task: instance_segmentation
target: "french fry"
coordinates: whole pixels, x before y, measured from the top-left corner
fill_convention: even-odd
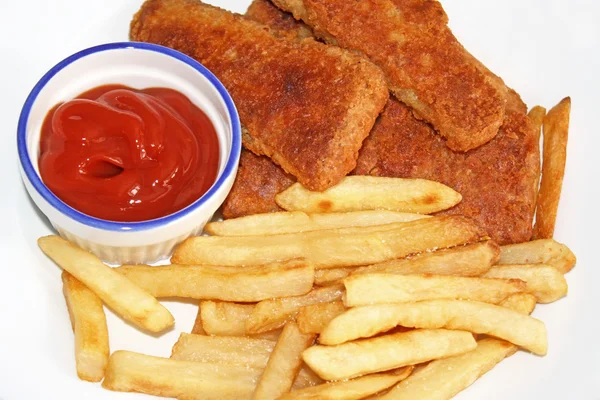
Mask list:
[[[250,336],[254,338],[277,341],[280,333],[279,329],[265,332],[258,334],[251,334],[246,331],[246,324],[255,307],[255,304],[240,304],[227,302],[203,301],[200,303],[199,314],[201,314],[202,322],[204,328],[208,334],[220,336]]]
[[[532,313],[537,303],[537,299],[534,295],[527,293],[520,293],[509,296],[499,304],[503,307],[511,309],[525,315],[528,315]]]
[[[360,274],[380,272],[380,273],[409,274],[427,274],[466,276],[478,276],[485,272],[497,261],[500,252],[499,247],[495,242],[489,240],[480,242],[431,252],[427,252],[406,258],[402,259],[396,259],[381,263],[358,268],[351,274]]]
[[[407,378],[413,372],[413,366],[401,368],[397,371],[387,373],[371,374],[350,380],[337,382],[330,382],[309,388],[288,393],[279,398],[281,400],[301,400],[305,399],[312,400],[358,400],[380,392],[390,387]]]
[[[527,285],[521,280],[504,277],[490,276],[483,278],[440,275],[403,275],[375,273],[350,276],[343,281],[346,289],[344,304],[348,307],[352,307],[373,304],[396,303],[441,299],[457,299],[472,300],[496,304],[500,302],[510,295],[527,291]],[[501,278],[499,279],[486,279],[488,278]]]
[[[500,257],[497,264],[538,264],[538,263],[550,265],[556,268],[564,274],[570,271],[576,263],[576,258],[572,251],[567,246],[552,239],[541,239],[517,244],[501,246]]]
[[[187,239],[176,250],[171,260],[174,264],[205,264],[231,266],[264,264],[297,258],[304,258],[313,262],[316,268],[329,268],[355,266],[381,262],[421,252],[478,241],[486,235],[467,218],[460,216],[442,216],[408,222],[366,227],[347,228],[279,235],[238,237],[200,236]]]
[[[505,341],[491,338],[486,338],[477,342],[477,346],[474,350],[447,358],[433,361],[404,380],[386,394],[380,397],[381,400],[412,400],[417,399],[440,400],[448,400],[469,386],[481,376],[490,370],[498,363],[515,352],[517,347]]]
[[[255,400],[273,400],[277,399],[282,395],[290,391],[302,364],[302,352],[314,343],[315,335],[309,334],[304,334],[300,332],[295,322],[291,321],[286,324],[271,354],[266,367],[258,382],[257,386],[252,398]]]
[[[539,106],[535,106],[529,111],[528,115],[529,119],[534,123],[535,130],[537,137],[537,144],[539,144],[539,140],[541,136],[543,121],[546,115],[546,108]],[[541,174],[537,174],[535,183],[534,184],[534,200],[533,204],[537,204],[537,199],[539,192],[539,186]],[[538,167],[539,169],[539,162]]]
[[[305,294],[311,290],[314,280],[314,268],[312,264],[305,260],[296,259],[267,265],[252,267],[228,267],[231,271],[209,266],[173,265],[152,267],[139,265],[135,266],[123,266],[115,269],[142,288],[146,290],[156,297],[179,297],[199,299],[214,299],[226,301],[249,302],[255,302],[275,297],[290,296]]]
[[[61,267],[91,290],[108,306],[125,319],[141,327],[153,332],[159,332],[173,325],[174,319],[170,312],[151,295],[111,268],[101,262],[97,257],[57,236],[46,236],[38,239],[38,244],[42,251]]]
[[[202,335],[206,335],[207,333],[203,327],[201,311],[200,305],[198,305],[198,310],[196,318],[193,326],[191,332],[193,334]]]
[[[465,331],[441,329],[437,330],[415,330],[345,343],[335,346],[314,346],[304,351],[303,356],[305,362],[321,377],[328,380],[339,380],[348,379],[368,373],[383,371],[459,354],[472,350],[476,347],[476,343],[471,333]]]
[[[325,286],[337,283],[342,279],[348,276],[358,268],[354,267],[341,267],[339,268],[320,269],[315,271],[315,284],[321,286]]]
[[[567,97],[549,111],[544,119],[543,128],[543,158],[541,182],[537,201],[536,220],[533,232],[533,239],[548,239],[553,237],[565,169],[571,104],[571,99]]]
[[[334,318],[344,312],[346,309],[342,300],[332,301],[333,302],[312,304],[300,308],[296,318],[300,331],[304,333],[313,333],[317,334],[321,332],[324,327]]]
[[[338,184],[322,192],[313,192],[306,189],[299,183],[295,183],[275,197],[276,203],[282,208],[289,211],[299,211],[316,213],[357,211],[368,210],[388,210],[411,213],[428,214],[448,209],[460,202],[462,198],[460,194],[449,187],[437,182],[421,179],[410,179],[366,176],[347,176]]]
[[[539,303],[551,303],[565,296],[568,291],[568,287],[567,282],[563,275],[555,268],[551,266],[542,264],[530,264],[528,265],[505,265],[492,267],[487,273],[481,276],[486,278],[507,279],[519,279],[526,282],[527,291],[535,296]]]
[[[292,387],[292,391],[299,390],[310,387],[322,384],[324,381],[313,371],[303,362],[302,363],[301,367]]]
[[[262,370],[258,369],[239,366],[176,360],[151,356],[127,351],[116,351],[110,357],[102,387],[115,391],[144,393],[156,396],[172,397],[180,399],[227,400],[250,399]]]
[[[269,235],[305,232],[319,230],[366,226],[381,225],[398,222],[407,222],[430,217],[426,215],[382,210],[370,210],[341,213],[326,213],[322,214],[314,213],[308,214],[300,211],[267,213],[251,215],[207,224],[204,230],[212,235],[225,236],[238,236]]]
[[[180,337],[173,347],[171,357],[173,359],[178,360],[242,366],[248,368],[257,368],[262,370],[266,367],[269,357],[275,346],[275,342],[270,340],[258,339],[248,337],[218,336],[209,336],[181,333]]]
[[[364,337],[368,337],[390,329],[398,325],[415,328],[428,329],[437,329],[441,328],[463,330],[475,333],[486,334],[506,340],[539,355],[545,355],[547,351],[547,335],[544,323],[538,320],[503,307],[481,302],[461,300],[431,300],[412,303],[382,304],[358,307],[352,308],[332,320],[328,326],[322,331],[318,341],[322,344],[333,345]]]
[[[62,272],[63,290],[74,334],[76,370],[80,379],[92,382],[102,381],[110,353],[107,323],[102,302],[98,296],[67,272]]]
[[[272,299],[263,301],[256,305],[246,323],[246,332],[253,334],[260,333],[273,330],[283,326],[287,322],[295,318],[301,307],[312,304],[329,302],[341,299],[344,292],[343,285],[336,285],[315,289],[303,296],[298,296]]]

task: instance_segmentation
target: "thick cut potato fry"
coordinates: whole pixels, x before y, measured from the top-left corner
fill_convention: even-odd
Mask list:
[[[325,286],[337,283],[342,279],[348,276],[358,268],[355,267],[343,267],[339,268],[320,269],[315,271],[315,284],[321,286]]]
[[[346,308],[341,300],[325,303],[318,303],[305,306],[300,309],[296,318],[300,331],[304,333],[320,333],[325,326],[334,318],[344,312]]]
[[[314,266],[306,260],[292,260],[284,262],[254,267],[227,267],[233,271],[225,271],[221,268],[216,268],[209,266],[176,265],[160,266],[123,266],[116,269],[137,285],[146,290],[156,297],[179,297],[199,299],[214,299],[226,301],[249,302],[255,302],[276,297],[300,295],[306,293],[311,290],[314,280]]]
[[[207,333],[203,327],[201,311],[200,305],[199,304],[197,315],[193,326],[191,332],[193,334],[202,335],[206,335]]]
[[[508,279],[519,279],[526,282],[527,292],[533,294],[539,303],[551,303],[565,296],[568,291],[568,287],[567,282],[563,275],[555,268],[551,266],[542,264],[531,264],[527,265],[505,265],[493,267],[482,276],[487,278]]]
[[[62,272],[63,290],[74,334],[75,346],[75,357],[77,374],[80,379],[93,382],[99,382],[103,378],[110,353],[107,323],[102,302],[98,296],[67,272]]]
[[[429,329],[436,329],[441,328],[463,330],[475,333],[486,334],[500,338],[522,347],[536,354],[545,355],[547,351],[547,335],[544,323],[538,320],[503,307],[482,302],[459,300],[433,300],[411,303],[383,304],[352,308],[332,320],[322,332],[319,339],[320,343],[328,345],[333,345],[364,337],[368,337],[390,329],[398,325],[406,327]]]
[[[337,382],[329,382],[313,387],[291,392],[280,397],[281,400],[358,400],[380,392],[390,387],[407,378],[413,372],[413,366],[404,367],[395,372],[372,374],[350,380]]]
[[[177,360],[190,361],[219,364],[236,365],[251,368],[265,369],[269,357],[275,346],[275,342],[270,340],[258,339],[247,337],[236,337],[228,336],[224,337],[216,336],[209,336],[181,333],[180,337],[173,347],[172,351],[171,358]]]
[[[507,308],[511,309],[525,315],[528,315],[532,313],[537,303],[537,299],[534,295],[527,293],[518,293],[520,294],[515,294],[507,298],[500,303],[501,306]]]
[[[540,138],[544,119],[546,115],[546,108],[539,106],[535,106],[529,111],[528,115],[529,119],[533,122],[537,136],[537,144]],[[532,204],[537,204],[537,199],[539,192],[539,184],[541,175],[538,175],[534,184],[535,192],[534,203]]]
[[[322,384],[324,381],[313,371],[303,362],[302,363],[301,367],[292,387],[292,391],[299,390],[310,387]]]
[[[342,380],[374,372],[384,371],[404,366],[416,364],[439,358],[460,354],[472,350],[477,346],[472,333],[464,331],[439,329],[441,330],[416,330],[350,342],[334,346],[314,346],[304,351],[303,356],[305,362],[321,377],[328,380]]]
[[[570,271],[576,263],[576,258],[572,251],[567,246],[552,239],[541,239],[528,242],[503,246],[501,248],[498,264],[538,264],[538,263],[550,265],[556,268],[564,274]]]
[[[397,259],[373,265],[358,268],[351,274],[360,274],[380,272],[380,273],[409,274],[430,274],[445,275],[468,276],[478,276],[487,271],[498,259],[500,251],[499,246],[491,240],[489,240],[462,246],[458,246],[446,249],[414,255],[404,259]]]
[[[273,330],[285,325],[285,323],[295,318],[301,307],[312,304],[329,302],[342,299],[344,291],[342,284],[328,287],[314,289],[306,295],[300,296],[280,298],[262,301],[256,305],[246,323],[246,331],[251,334],[260,333]]]
[[[442,216],[408,222],[374,226],[336,229],[280,235],[236,237],[202,236],[187,239],[176,250],[171,260],[174,264],[206,264],[231,266],[264,264],[297,258],[304,258],[313,262],[316,268],[330,268],[362,265],[381,262],[415,253],[450,247],[460,244],[477,242],[484,237],[485,233],[467,218],[460,216]]]
[[[341,213],[308,214],[300,211],[268,213],[251,215],[207,224],[204,230],[212,235],[225,236],[238,236],[269,235],[305,232],[319,230],[380,225],[398,222],[407,222],[430,217],[426,215],[411,213],[406,213],[384,210],[370,210],[368,211],[361,211]]]
[[[255,304],[241,304],[226,302],[203,301],[200,303],[199,314],[201,315],[203,327],[208,334],[220,336],[249,336],[258,339],[264,339],[273,341],[277,341],[281,330],[279,329],[257,334],[251,334],[246,331],[246,324],[255,307]]]
[[[304,334],[300,332],[295,322],[291,321],[286,324],[271,354],[266,367],[260,378],[253,396],[253,400],[274,400],[280,398],[280,396],[290,391],[302,364],[302,352],[314,343],[315,335],[309,334]]]
[[[379,273],[350,276],[343,281],[346,289],[344,304],[348,307],[352,307],[371,304],[398,303],[440,299],[455,299],[472,300],[496,304],[500,302],[510,295],[527,291],[527,285],[520,279],[493,279],[470,277],[462,277],[442,275],[403,275]],[[497,278],[492,275],[487,278]]]
[[[106,304],[122,317],[138,326],[154,332],[159,332],[173,325],[174,319],[170,312],[151,295],[111,268],[104,264],[94,255],[80,248],[57,236],[46,236],[38,239],[38,244],[42,251],[61,267],[77,279],[96,294]]]
[[[282,208],[289,211],[299,211],[316,213],[373,210],[379,209],[422,214],[429,214],[447,209],[459,203],[462,199],[461,195],[449,187],[438,182],[421,179],[412,179],[365,176],[347,176],[338,184],[322,192],[313,192],[306,189],[299,183],[295,183],[275,197],[276,203]]]
[[[481,376],[490,370],[500,361],[516,352],[517,347],[506,341],[490,338],[486,338],[477,342],[477,348],[466,353],[443,359],[433,361],[423,368],[418,370],[391,390],[379,399],[394,400],[414,400],[418,399],[437,400],[448,400],[469,386]]]
[[[239,366],[176,360],[151,356],[127,351],[116,351],[110,356],[105,378],[102,384],[104,388],[115,391],[144,393],[156,396],[172,397],[180,399],[215,400],[235,400],[250,399],[262,370]]]
[[[543,158],[541,182],[537,201],[536,220],[533,232],[533,239],[549,239],[553,237],[565,169],[571,104],[571,99],[567,97],[549,111],[544,119],[543,128]]]

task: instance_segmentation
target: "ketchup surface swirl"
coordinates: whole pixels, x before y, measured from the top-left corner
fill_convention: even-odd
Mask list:
[[[42,126],[39,165],[42,180],[53,193],[68,205],[88,215],[107,220],[133,222],[153,219],[165,216],[184,208],[202,196],[215,182],[219,165],[219,145],[216,132],[209,118],[184,95],[172,89],[156,88],[138,90],[118,85],[107,85],[90,90],[70,101],[55,106],[47,115]]]

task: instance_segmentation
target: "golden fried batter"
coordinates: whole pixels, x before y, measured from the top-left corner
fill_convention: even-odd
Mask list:
[[[438,4],[427,2],[419,5],[418,1],[366,0],[357,1],[337,0],[273,0],[276,5],[286,11],[292,12],[296,18],[301,19],[311,27],[316,35],[328,42],[349,49],[361,52],[382,68],[386,75],[390,89],[395,96],[414,110],[417,116],[430,122],[440,134],[447,138],[447,146],[458,151],[466,151],[477,147],[489,141],[496,135],[504,117],[506,98],[506,90],[494,84],[486,74],[482,72],[472,56],[467,53],[446,25],[438,22],[447,20]],[[423,18],[435,18],[428,24],[411,22],[419,19],[419,12],[424,13]]]
[[[192,0],[148,0],[134,17],[130,31],[131,39],[161,44],[186,53],[205,65],[221,80],[235,101],[243,127],[243,142],[245,147],[255,153],[267,155],[310,190],[323,190],[335,184],[354,168],[358,151],[389,96],[382,71],[362,57],[335,47],[325,45],[312,40],[292,41],[277,37],[265,26],[235,14]]]
[[[293,39],[297,39],[314,38],[311,29],[305,24],[300,21],[295,20],[291,14],[285,13],[280,10],[268,0],[254,0],[249,7],[244,15],[247,18],[268,26],[273,30],[274,34]]]

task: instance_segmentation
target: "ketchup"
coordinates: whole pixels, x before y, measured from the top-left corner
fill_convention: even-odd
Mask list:
[[[68,205],[88,215],[107,220],[132,222],[159,218],[185,208],[204,194],[216,180],[219,163],[219,145],[216,132],[209,118],[184,95],[172,89],[156,88],[138,90],[118,85],[108,85],[95,88],[82,94],[75,99],[55,106],[47,115],[42,126],[39,165],[42,180],[53,193]]]

